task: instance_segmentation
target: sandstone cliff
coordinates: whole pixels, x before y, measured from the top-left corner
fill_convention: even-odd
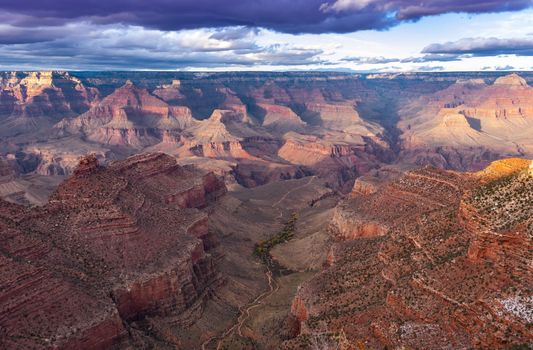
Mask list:
[[[361,191],[338,206],[330,229],[338,241],[330,253],[328,268],[300,288],[294,300],[291,317],[300,323],[300,336],[285,343],[286,348],[295,348],[317,334],[336,340],[341,333],[352,346],[427,349],[505,348],[515,344],[528,344],[533,337],[529,325],[531,321],[531,273],[530,254],[532,246],[531,215],[532,178],[526,171],[529,161],[513,160],[494,164],[489,171],[473,174],[462,174],[427,168],[408,172],[398,179],[367,192]]]
[[[528,83],[529,73],[500,77],[494,73],[398,74],[359,75],[335,73],[299,73],[209,74],[148,72],[138,73],[112,72],[38,72],[24,73],[0,73],[0,120],[4,121],[0,130],[0,154],[18,154],[17,162],[21,172],[54,175],[71,173],[77,158],[86,153],[97,153],[103,162],[142,152],[162,152],[176,156],[183,163],[208,164],[210,169],[227,176],[228,184],[237,181],[246,186],[308,174],[324,177],[332,187],[349,192],[355,178],[383,165],[393,163],[437,166],[442,168],[478,170],[493,160],[508,155],[530,156],[531,89]],[[269,171],[269,176],[261,176],[260,171]]]
[[[461,81],[439,92],[422,98],[404,107],[400,113],[402,118],[398,125],[402,132],[402,159],[420,164],[429,164],[456,169],[475,170],[495,159],[505,156],[532,156],[533,146],[530,135],[533,131],[533,90],[523,78],[514,73],[499,78],[491,85],[469,81]],[[431,151],[432,155],[424,155],[420,150]],[[454,157],[454,153],[458,153],[459,157]]]
[[[64,118],[73,117],[88,110],[91,105],[98,97],[98,93],[96,89],[84,86],[80,80],[65,72],[12,72],[0,73],[0,119],[2,123],[0,127],[0,137],[18,137],[23,141],[28,134],[41,132],[45,129],[49,129],[57,122]]]
[[[176,165],[174,158],[161,154],[147,154],[133,157],[102,167],[94,155],[83,159],[70,178],[61,184],[45,207],[31,209],[0,202],[0,225],[3,233],[1,255],[3,270],[0,281],[2,291],[0,301],[2,343],[9,348],[72,348],[87,349],[116,347],[121,348],[158,346],[164,344],[180,347],[179,332],[193,323],[210,291],[221,281],[208,251],[215,243],[209,234],[206,213],[198,209],[225,192],[225,187],[216,177]],[[156,329],[167,329],[165,334],[158,334]]]

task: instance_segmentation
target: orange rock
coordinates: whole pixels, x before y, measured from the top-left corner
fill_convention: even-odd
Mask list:
[[[528,202],[533,196],[528,176],[516,169],[526,169],[530,161],[511,159],[495,163],[483,173],[492,175],[480,183],[478,174],[449,172],[428,168],[407,172],[397,180],[381,184],[375,191],[345,199],[336,209],[330,232],[335,236],[345,238],[335,244],[335,262],[299,288],[291,309],[292,317],[300,320],[300,336],[286,343],[288,349],[325,328],[332,333],[344,332],[349,343],[354,346],[362,339],[369,348],[400,347],[420,349],[465,348],[505,348],[514,344],[527,344],[533,337],[533,333],[528,325],[531,321],[530,277],[533,271],[530,262],[532,244],[531,227],[532,209]],[[500,205],[498,210],[487,211],[493,203],[506,195],[509,205]],[[509,168],[515,173],[514,177],[508,178]],[[384,228],[375,231],[376,223]],[[520,215],[514,214],[517,207]]]

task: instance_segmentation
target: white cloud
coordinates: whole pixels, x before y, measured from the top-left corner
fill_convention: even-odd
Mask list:
[[[322,50],[289,43],[277,44],[257,44],[257,37],[261,33],[256,30],[249,30],[243,27],[232,27],[217,29],[203,29],[174,31],[164,31],[149,29],[137,26],[115,25],[96,25],[80,23],[63,29],[64,33],[58,38],[51,37],[39,42],[26,42],[4,45],[0,45],[0,56],[4,69],[26,69],[30,67],[37,69],[152,69],[170,70],[197,67],[252,67],[256,65],[289,66],[319,64]]]

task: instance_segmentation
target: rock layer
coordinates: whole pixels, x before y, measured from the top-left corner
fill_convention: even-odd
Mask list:
[[[368,192],[359,191],[336,209],[331,231],[341,240],[330,252],[329,267],[300,288],[293,303],[292,318],[300,322],[300,336],[285,343],[286,348],[297,347],[319,334],[336,340],[341,332],[352,345],[363,344],[366,348],[405,347],[420,349],[437,349],[500,348],[529,343],[533,337],[529,326],[531,319],[531,274],[530,253],[532,245],[530,199],[533,195],[532,178],[526,171],[529,161],[511,160],[492,165],[490,171],[473,174],[462,174],[429,168],[408,172],[398,179]],[[497,212],[493,212],[494,203],[499,203]]]
[[[530,135],[533,131],[533,90],[522,77],[514,73],[507,76],[499,77],[491,86],[484,83],[465,81],[460,81],[449,87],[432,95],[422,97],[416,101],[404,107],[401,112],[402,118],[398,126],[403,131],[402,139],[403,153],[401,157],[405,160],[422,165],[426,164],[464,170],[476,170],[495,159],[507,156],[532,156],[533,146]],[[419,150],[423,150],[432,155],[422,155]],[[454,157],[453,153],[459,155]]]
[[[179,346],[179,337],[155,335],[150,333],[150,318],[157,317],[159,324],[178,333],[195,318],[209,292],[220,280],[208,250],[215,243],[209,236],[206,213],[198,209],[225,192],[225,187],[216,177],[176,165],[174,158],[161,154],[147,154],[133,157],[102,167],[94,155],[83,159],[71,178],[62,183],[46,205],[40,208],[30,209],[0,202],[0,223],[3,233],[1,258],[3,267],[1,276],[2,292],[0,305],[2,341],[8,348],[73,348],[146,347],[164,343]]]

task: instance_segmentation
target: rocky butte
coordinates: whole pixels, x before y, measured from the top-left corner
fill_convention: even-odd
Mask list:
[[[193,164],[223,176],[227,184],[251,187],[271,182],[310,175],[327,178],[329,185],[344,193],[349,193],[355,178],[385,164],[432,165],[443,168],[461,170],[478,170],[501,157],[532,155],[531,135],[533,90],[528,83],[529,73],[507,75],[464,73],[377,75],[361,75],[337,73],[271,73],[198,75],[193,73],[130,73],[6,72],[0,74],[0,148],[2,155],[13,157],[22,174],[56,175],[63,176],[71,174],[80,156],[95,153],[103,163],[143,152],[163,152],[176,157],[181,164]]]
[[[1,247],[0,310],[1,341],[3,348],[55,348],[76,349],[161,347],[159,336],[150,336],[153,318],[170,327],[183,327],[201,311],[203,301],[221,280],[209,252],[214,243],[209,233],[205,206],[226,192],[224,184],[214,176],[179,166],[171,156],[153,153],[136,156],[104,166],[100,166],[95,156],[84,157],[69,179],[60,185],[47,204],[38,208],[28,208],[1,201],[0,206]]]
[[[397,126],[402,130],[403,158],[410,159],[419,164],[431,164],[436,166],[462,170],[477,169],[486,165],[486,159],[494,156],[490,154],[529,156],[532,151],[532,140],[530,136],[533,130],[533,90],[522,77],[514,73],[498,78],[491,84],[476,80],[460,80],[445,89],[430,95],[421,97],[400,111],[401,119]]]

